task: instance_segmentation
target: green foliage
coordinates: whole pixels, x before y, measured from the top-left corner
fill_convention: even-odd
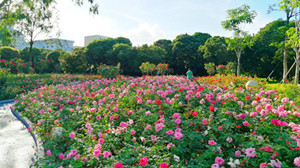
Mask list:
[[[226,72],[226,66],[222,65],[220,65],[216,66],[217,75],[218,74],[225,74]]]
[[[209,62],[211,63],[204,64],[204,67],[208,74],[212,76],[213,75],[216,73],[216,68],[214,63],[213,62]]]
[[[90,72],[96,72],[96,67],[100,64],[98,63],[107,64],[111,63],[110,61],[113,51],[113,46],[116,44],[120,43],[127,44],[130,46],[131,44],[130,40],[120,37],[115,39],[109,38],[105,39],[91,42],[86,48],[86,52],[85,52],[87,64],[88,67],[90,67]],[[115,62],[115,60],[111,60],[114,62]]]
[[[206,33],[196,33],[193,35],[183,34],[179,35],[173,40],[172,45],[172,54],[168,61],[172,61],[173,62],[169,62],[171,67],[174,69],[174,73],[177,74],[185,74],[186,69],[189,68],[193,71],[195,75],[203,75],[204,67],[203,57],[203,53],[202,52],[198,52],[198,49],[200,45],[204,45],[207,39],[208,39],[212,36]]]
[[[20,52],[19,50],[12,47],[4,46],[2,47],[0,47],[0,60],[3,59],[7,61],[11,61],[12,60],[20,57]]]
[[[228,62],[228,64],[226,66],[226,74],[235,74],[236,72],[236,66],[234,62]]]
[[[59,60],[60,58],[61,57],[67,53],[63,50],[61,49],[57,49],[55,50],[50,52],[46,55],[46,59],[48,62],[48,67],[50,72],[55,73],[60,73],[62,72]]]
[[[159,74],[163,75],[167,73],[169,69],[169,64],[165,63],[159,63],[155,68],[159,73]]]
[[[83,48],[76,48],[71,52],[73,53],[66,53],[64,52],[61,56],[60,54],[59,60],[61,68],[64,72],[65,73],[79,73],[86,74],[89,69],[89,67],[87,66],[85,54],[85,49]]]
[[[300,92],[300,86],[297,86],[289,83],[285,84],[281,84],[277,83],[273,84],[267,83],[264,86],[264,88],[271,90],[276,90],[278,93],[278,99],[283,99],[281,98],[287,97],[292,100],[296,100],[295,101],[296,104],[300,104],[300,96],[299,98]]]
[[[97,69],[98,76],[99,75],[101,75],[101,77],[110,79],[115,78],[119,75],[120,69],[120,64],[119,64],[116,66],[109,66],[105,64],[101,64]]]
[[[143,62],[139,68],[143,74],[149,75],[150,72],[151,76],[156,67],[155,64],[152,64],[148,62],[145,62],[144,64]]]
[[[214,37],[209,38],[205,43],[204,45],[200,45],[198,51],[198,52],[202,52],[204,53],[203,55],[205,62],[213,62],[216,64],[225,64],[228,62],[235,60],[235,56],[233,52],[229,50],[227,50],[227,46],[226,39],[225,37],[214,36]]]
[[[227,11],[227,20],[223,21],[222,20],[222,25],[226,30],[233,31],[239,34],[243,31],[241,29],[239,26],[243,23],[252,23],[252,22],[256,15],[256,12],[254,11],[250,11],[250,6],[245,4],[240,7],[233,9]]]

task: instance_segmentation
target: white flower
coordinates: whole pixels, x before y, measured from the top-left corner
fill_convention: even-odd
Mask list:
[[[180,157],[176,155],[174,155],[174,158],[176,162],[179,162],[180,161]]]
[[[232,158],[230,158],[230,162],[227,163],[230,167],[234,168],[237,166],[235,165],[240,165],[240,162],[237,158],[234,162]]]

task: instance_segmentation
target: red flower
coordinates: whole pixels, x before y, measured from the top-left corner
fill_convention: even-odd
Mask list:
[[[114,168],[124,168],[122,163],[116,163],[114,166]]]
[[[246,100],[250,100],[250,96],[246,96]]]
[[[161,105],[161,100],[156,100],[154,101],[158,104],[156,105]]]
[[[280,121],[277,119],[273,119],[272,118],[271,123],[276,126],[280,125]]]
[[[64,105],[62,104],[59,109],[62,109]]]
[[[260,97],[255,97],[257,98],[254,100],[259,101],[262,99]]]
[[[201,92],[204,88],[205,87],[198,87],[198,91]]]
[[[164,162],[165,163],[160,163],[160,168],[169,168],[167,164]]]
[[[236,128],[240,128],[242,126],[238,125],[237,124]]]
[[[107,133],[111,130],[108,129],[104,131],[106,132]]]
[[[196,112],[190,112],[192,113],[192,117],[193,115],[194,117],[198,115],[198,111],[194,111]]]
[[[142,157],[140,160],[140,165],[145,166],[146,166],[148,162],[148,158],[146,157]]]
[[[178,91],[181,92],[184,90],[181,88],[179,88]]]
[[[212,113],[214,110],[214,106],[212,105],[210,105],[210,109],[209,109]]]

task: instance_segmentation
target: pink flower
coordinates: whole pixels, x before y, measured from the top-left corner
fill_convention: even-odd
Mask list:
[[[169,149],[173,146],[173,147],[176,146],[172,143],[169,143],[167,146],[168,150]]]
[[[122,163],[116,163],[114,166],[114,168],[124,168]]]
[[[40,110],[40,112],[42,115],[45,111],[44,110]]]
[[[148,111],[144,113],[147,115],[151,115],[151,113],[152,112]]]
[[[102,138],[101,137],[98,141],[99,144],[103,144],[105,140]]]
[[[151,135],[151,141],[154,143],[156,139],[156,136],[155,135]]]
[[[219,126],[218,129],[221,130],[224,128],[221,126]]]
[[[265,108],[266,108],[267,111],[271,111],[273,109],[272,105],[268,104],[267,104]]]
[[[62,152],[59,156],[60,159],[64,159],[64,154]]]
[[[233,139],[229,137],[226,139],[228,143],[230,143],[234,140]]]
[[[69,137],[72,138],[76,137],[75,136],[75,134],[76,133],[73,132],[69,133]]]
[[[147,129],[151,129],[153,127],[151,125],[147,125],[146,128]]]
[[[215,163],[217,163],[218,165],[222,165],[225,161],[221,158],[223,157],[216,157],[215,159]]]
[[[213,164],[211,168],[219,168],[219,165],[215,163],[216,164]]]
[[[175,132],[174,136],[176,140],[177,139],[181,139],[183,136],[184,135],[180,132]]]
[[[247,127],[248,125],[249,127],[249,124],[246,120],[245,122],[244,120],[243,125]]]
[[[289,98],[282,98],[281,100],[282,104],[283,102],[284,104],[289,102]]]
[[[155,128],[156,132],[158,132],[164,127],[166,127],[162,124],[164,123],[158,123],[160,124],[156,124],[156,130]]]
[[[179,118],[178,117],[175,121],[175,122],[178,126],[181,122],[181,119]]]
[[[257,112],[250,112],[250,117],[254,117],[258,115]]]
[[[262,109],[262,108],[259,104],[256,108],[256,111],[260,112]]]
[[[111,153],[107,151],[104,151],[103,153],[103,157],[106,158],[112,155],[111,154]]]
[[[169,168],[167,164],[164,162],[165,163],[160,163],[160,168]]]
[[[142,157],[140,160],[140,161],[139,165],[146,166],[148,162],[148,158],[146,157]]]
[[[260,168],[266,168],[268,164],[266,163],[261,163],[260,166]]]
[[[168,135],[172,135],[174,132],[171,130],[170,130],[165,133]]]
[[[241,153],[240,151],[235,151],[235,156],[238,157],[242,154]]]
[[[46,152],[48,156],[49,156],[53,155],[51,154],[51,150],[47,150],[47,152]]]
[[[211,146],[218,144],[213,140],[209,140],[208,144]]]
[[[31,127],[28,127],[28,131],[30,132],[31,131]]]
[[[96,119],[99,120],[101,119],[101,116],[96,116]]]
[[[271,123],[276,126],[280,125],[280,121],[277,119],[273,119],[272,118]]]
[[[121,122],[120,125],[121,127],[125,127],[124,128],[128,126],[126,122]]]
[[[245,153],[247,157],[251,158],[256,156],[258,154],[255,153],[255,149],[253,148],[247,148],[249,149],[245,149]]]
[[[202,122],[203,125],[208,125],[207,120],[208,119],[203,119]]]
[[[271,166],[278,168],[281,168],[281,164],[283,164],[279,161],[276,162],[275,160],[271,160]]]
[[[173,118],[180,118],[180,114],[178,113],[174,113],[173,116]]]
[[[101,151],[98,149],[94,150],[93,153],[94,157],[99,157],[101,155]]]
[[[80,157],[80,155],[78,153],[74,158],[74,160],[78,160]]]
[[[300,167],[300,157],[298,157],[294,159],[294,164],[298,167]]]
[[[135,135],[136,131],[132,130],[131,129],[131,134],[132,136]]]

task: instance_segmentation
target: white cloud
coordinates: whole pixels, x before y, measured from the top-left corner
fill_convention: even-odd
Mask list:
[[[138,26],[132,29],[126,33],[126,36],[132,41],[133,45],[151,44],[156,41],[156,40],[165,38],[166,36],[162,29],[160,28],[158,24],[156,24],[150,25],[149,23],[145,22],[138,25]]]
[[[74,46],[83,46],[84,42],[84,36],[93,35],[115,36],[114,29],[116,24],[113,20],[108,18],[103,15],[93,15],[88,12],[88,6],[84,6],[80,7],[75,6],[73,2],[69,0],[65,1],[57,1],[57,8],[59,11],[60,20],[59,21],[59,27],[61,32],[61,36],[59,38],[75,41]],[[53,32],[58,32],[54,30]]]
[[[275,19],[269,18],[267,17],[262,14],[263,13],[258,12],[257,15],[253,21],[253,23],[252,24],[248,24],[244,26],[245,30],[249,32],[247,33],[254,34],[252,33],[256,34],[260,29],[264,27],[269,23]]]

